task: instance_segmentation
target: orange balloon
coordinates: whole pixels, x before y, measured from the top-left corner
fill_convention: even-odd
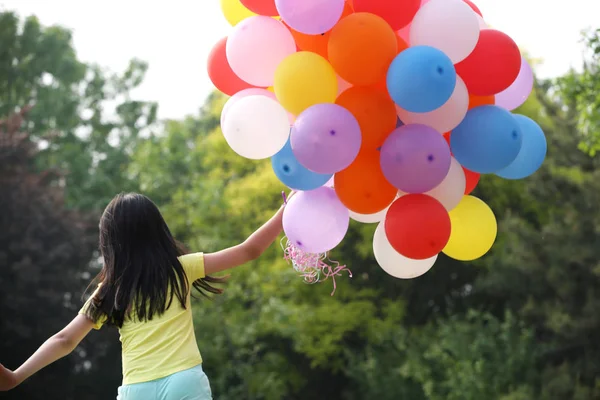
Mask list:
[[[337,98],[336,103],[351,112],[357,120],[360,126],[362,134],[362,147],[374,150],[382,146],[388,135],[395,129],[397,121],[397,115],[395,105],[387,93],[375,88],[355,86],[348,89],[341,93]]]
[[[492,96],[478,96],[469,94],[469,104],[468,109],[472,109],[472,108],[484,105],[495,105],[495,96],[491,95]]]
[[[396,197],[398,190],[389,183],[382,172],[380,165],[380,155],[379,151],[370,149],[363,149],[353,163],[347,168],[339,172],[334,175],[334,187],[337,194],[342,203],[351,211],[362,214],[372,214],[381,211],[390,205]]]
[[[387,79],[385,76],[384,78],[380,80],[376,83],[372,85],[366,86],[367,87],[375,89],[385,93],[387,97],[391,99],[391,95],[390,97],[387,88]]]
[[[367,13],[356,13],[348,16],[338,22],[331,32],[328,45],[328,54],[330,62],[338,74],[345,80],[355,85],[364,86],[374,85],[385,77],[390,64],[398,53],[398,40],[396,34],[385,20],[373,14]]]
[[[380,90],[386,93],[387,96],[391,99],[387,90],[387,74],[385,74],[381,80],[374,84],[369,86],[370,87]],[[398,32],[396,32],[398,48],[398,54],[405,50],[409,47],[405,40],[400,36]]]
[[[318,54],[327,59],[328,57],[328,44],[331,32],[331,30],[325,33],[317,35],[308,35],[294,30],[285,23],[284,24],[289,29],[293,36],[297,46],[300,50],[313,52]],[[353,13],[353,10],[351,4],[345,3],[343,13],[340,19],[344,18]]]

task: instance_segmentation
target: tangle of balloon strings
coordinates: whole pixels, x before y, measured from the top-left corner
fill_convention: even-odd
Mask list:
[[[342,276],[342,271],[347,271],[350,278],[352,278],[352,272],[345,266],[336,261],[330,259],[327,252],[317,254],[304,252],[285,237],[281,241],[281,246],[284,252],[284,259],[292,264],[294,270],[298,272],[306,284],[313,284],[326,281],[330,277],[333,282],[333,290],[330,296],[333,296],[336,290],[336,276]],[[287,198],[284,191],[282,194],[285,204],[287,204]]]

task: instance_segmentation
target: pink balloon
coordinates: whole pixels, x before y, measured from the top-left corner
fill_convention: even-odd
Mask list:
[[[467,88],[463,80],[457,76],[455,89],[449,100],[439,108],[433,111],[424,113],[413,113],[396,106],[398,116],[404,124],[420,124],[429,126],[435,129],[440,133],[448,132],[457,127],[464,118],[468,110],[469,102],[469,96]]]
[[[412,23],[409,23],[408,25],[398,31],[399,36],[406,42],[406,44],[410,45],[410,32]],[[421,8],[431,0],[422,0],[420,5],[420,9]]]
[[[222,110],[221,115],[220,122],[221,126],[223,126],[228,112],[233,105],[239,100],[246,97],[251,96],[260,95],[268,97],[276,101],[278,101],[274,93],[268,90],[260,88],[250,88],[241,91],[232,96],[225,104]],[[288,115],[291,125],[295,120],[295,116],[289,112]]]
[[[332,29],[339,20],[342,15],[346,0],[275,0],[276,6],[283,21],[293,29],[299,32],[309,35],[320,35]]]
[[[338,76],[337,75],[338,87],[338,96],[346,90],[353,86],[342,78]]]
[[[520,71],[515,81],[505,90],[495,96],[496,105],[504,108],[510,111],[520,107],[527,99],[533,90],[534,80],[534,75],[532,70],[526,59],[522,56],[522,62]]]
[[[410,33],[411,25],[413,24],[408,24],[408,25],[398,31],[398,35],[408,44],[410,45]]]
[[[233,31],[229,37],[226,46],[227,59],[234,73],[246,82],[256,86],[264,87],[273,86],[275,71],[279,64],[287,57],[296,52],[296,44],[290,31],[282,22],[268,16],[253,16],[244,20],[234,27]]]

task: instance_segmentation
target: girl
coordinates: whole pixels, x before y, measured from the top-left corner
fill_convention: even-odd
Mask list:
[[[222,282],[224,278],[212,278],[208,275],[235,267],[256,259],[274,242],[282,230],[283,207],[266,223],[241,244],[215,253],[207,254],[200,253],[184,254],[173,238],[159,210],[151,200],[141,194],[120,194],[113,199],[103,213],[100,223],[100,249],[104,262],[103,268],[94,281],[99,285],[75,318],[62,330],[49,339],[20,367],[14,372],[0,365],[0,392],[12,389],[41,369],[72,352],[92,329],[99,329],[104,325],[114,325],[119,329],[122,351],[123,384],[118,391],[117,400],[203,400],[212,398],[209,382],[202,369],[202,359],[198,349],[193,326],[190,298],[191,287],[214,293],[222,293],[210,284]]]

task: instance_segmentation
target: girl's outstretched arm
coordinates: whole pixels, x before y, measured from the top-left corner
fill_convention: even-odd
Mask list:
[[[43,368],[72,352],[86,335],[90,332],[94,325],[94,323],[84,315],[78,315],[62,330],[50,338],[22,365],[14,372],[0,365],[0,391],[6,391],[12,389]]]
[[[239,266],[256,259],[275,241],[282,231],[282,218],[285,205],[282,206],[276,214],[268,221],[251,235],[242,243],[236,246],[220,251],[213,253],[204,254],[204,264],[206,276]],[[288,198],[292,197],[294,193],[293,191]]]

